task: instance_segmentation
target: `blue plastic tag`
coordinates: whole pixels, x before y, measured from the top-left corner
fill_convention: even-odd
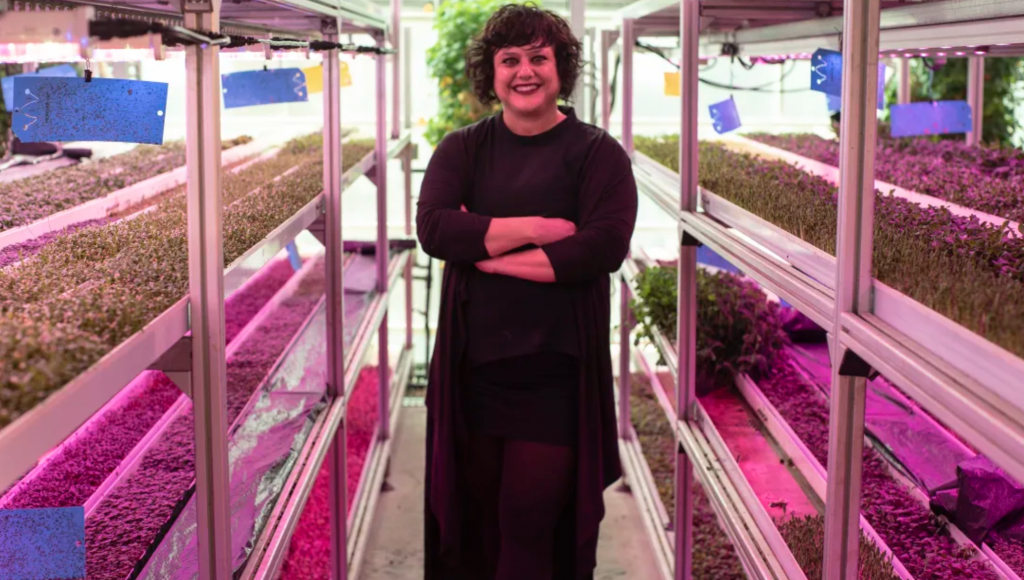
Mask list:
[[[24,142],[103,141],[160,144],[163,138],[168,85],[165,83],[114,79],[93,79],[90,83],[78,78],[16,77],[14,81],[14,103],[12,127],[16,136]]]
[[[879,63],[878,67],[877,86],[877,98],[876,109],[883,110],[885,106],[885,73],[886,69],[885,64]],[[841,95],[835,95],[826,93],[827,103],[829,112],[836,112],[841,110]]]
[[[841,96],[842,60],[842,53],[826,49],[818,49],[813,53],[811,61],[811,89],[820,92],[837,96]]]
[[[893,105],[890,110],[891,114],[891,136],[896,137],[947,134],[960,134],[970,132],[972,128],[972,111],[967,101],[936,101],[934,102],[922,102],[899,105]]]
[[[826,94],[827,107],[829,112],[832,113],[841,111],[841,97],[833,95]]]
[[[270,104],[308,101],[308,90],[304,73],[298,68],[285,68],[281,69],[246,71],[222,75],[222,86],[225,108],[229,109],[234,108]]]
[[[63,508],[0,510],[0,578],[7,580],[48,580],[58,578],[84,578],[86,573],[85,519],[83,506]]]
[[[723,134],[734,130],[742,126],[734,99],[731,95],[729,99],[710,105],[709,109],[715,131],[719,134]]]
[[[9,111],[13,109],[12,103],[14,102],[14,79],[20,77],[77,77],[77,71],[73,65],[65,64],[47,68],[31,73],[26,73],[4,77],[0,81],[3,97],[6,107]]]
[[[300,270],[302,266],[302,259],[298,252],[297,247],[294,241],[291,241],[286,247],[288,258],[291,265],[294,271]]]

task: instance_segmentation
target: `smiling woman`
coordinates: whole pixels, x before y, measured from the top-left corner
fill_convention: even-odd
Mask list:
[[[421,187],[417,220],[419,238],[426,253],[447,261],[437,338],[428,387],[426,578],[452,580],[573,580],[592,578],[605,488],[620,477],[609,343],[610,310],[609,274],[616,271],[627,254],[636,216],[637,192],[629,158],[619,144],[603,130],[579,121],[571,107],[558,107],[558,98],[569,100],[580,69],[580,44],[562,17],[529,5],[508,5],[496,11],[467,54],[466,72],[481,103],[501,102],[501,112],[445,136],[432,157]]]

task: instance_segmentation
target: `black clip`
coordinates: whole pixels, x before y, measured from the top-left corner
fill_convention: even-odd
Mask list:
[[[89,84],[92,80],[92,72],[90,66],[90,61],[87,60],[85,65],[84,76],[84,81]]]

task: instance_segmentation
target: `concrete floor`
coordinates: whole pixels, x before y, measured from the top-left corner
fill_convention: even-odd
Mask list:
[[[357,580],[422,580],[422,548],[424,445],[426,422],[426,410],[420,406],[403,409],[386,490],[380,498],[366,553]],[[632,495],[614,484],[605,494],[606,516],[601,529],[596,580],[628,579],[633,580],[655,580],[658,576],[654,556]]]

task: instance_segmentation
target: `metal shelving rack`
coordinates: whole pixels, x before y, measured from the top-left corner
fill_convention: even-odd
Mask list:
[[[695,476],[706,486],[716,486],[716,460],[727,462],[720,452],[701,443],[710,427],[695,396],[696,246],[704,244],[828,331],[833,369],[826,493],[825,579],[857,579],[861,461],[864,436],[865,376],[877,370],[918,404],[1017,479],[1024,480],[1024,361],[872,278],[871,274],[874,185],[876,67],[880,57],[903,58],[942,51],[953,57],[971,56],[968,94],[972,105],[981,102],[983,56],[1024,55],[1024,5],[1014,0],[949,0],[897,6],[878,0],[853,1],[842,2],[810,3],[797,0],[763,3],[722,0],[642,0],[619,10],[620,30],[605,31],[602,37],[602,123],[609,128],[608,50],[621,39],[623,79],[621,140],[634,160],[634,170],[640,189],[680,225],[678,345],[658,345],[676,373],[675,418],[679,443],[675,491],[677,499],[673,578],[690,579],[692,507],[685,499]],[[816,48],[842,49],[844,79],[837,254],[833,257],[697,185],[698,64],[721,53],[725,43],[737,45],[743,57],[808,58]],[[633,150],[633,45],[640,36],[679,36],[681,59],[680,171],[676,173]],[[751,539],[736,532],[746,517],[712,488],[709,494],[718,516],[740,553],[757,553]],[[620,435],[624,448],[630,447],[629,402],[630,326],[621,325]],[[762,551],[759,565],[743,562],[751,578],[780,578],[762,565],[770,556]],[[627,309],[633,272],[627,264],[622,273],[622,306]],[[981,126],[978,118],[968,141],[977,143]],[[738,17],[747,19],[745,28],[737,31]],[[908,102],[909,92],[903,89],[899,101]]]
[[[323,192],[232,264],[223,264],[219,50],[215,45],[184,48],[187,83],[187,191],[190,294],[42,403],[0,432],[0,489],[5,489],[115,397],[136,375],[150,367],[166,371],[192,399],[195,418],[197,507],[200,579],[232,579],[226,383],[224,301],[305,229],[326,245],[327,407],[321,412],[272,515],[240,577],[274,578],[324,459],[331,463],[332,578],[344,579],[356,565],[376,501],[412,360],[411,251],[391,253],[387,233],[387,160],[401,159],[405,175],[405,236],[411,236],[411,162],[415,155],[407,121],[400,125],[401,72],[397,54],[401,34],[400,5],[393,1],[390,16],[364,0],[258,0],[241,4],[211,0],[185,0],[171,4],[157,0],[138,0],[113,4],[89,1],[72,3],[12,2],[0,12],[1,42],[38,42],[42,20],[59,41],[73,39],[85,53],[98,43],[88,38],[87,23],[95,17],[154,20],[207,31],[258,36],[275,35],[338,41],[340,34],[363,33],[394,50],[392,103],[386,102],[386,55],[376,55],[376,149],[343,174],[339,50],[324,51]],[[343,349],[343,251],[341,227],[341,195],[352,182],[365,174],[377,187],[376,295],[355,334],[351,348]],[[345,407],[375,334],[379,350],[379,427],[350,516],[346,507]],[[394,369],[389,363],[387,318],[390,292],[404,278],[407,333]],[[163,49],[149,37],[128,45],[154,48],[154,55],[162,59]]]

